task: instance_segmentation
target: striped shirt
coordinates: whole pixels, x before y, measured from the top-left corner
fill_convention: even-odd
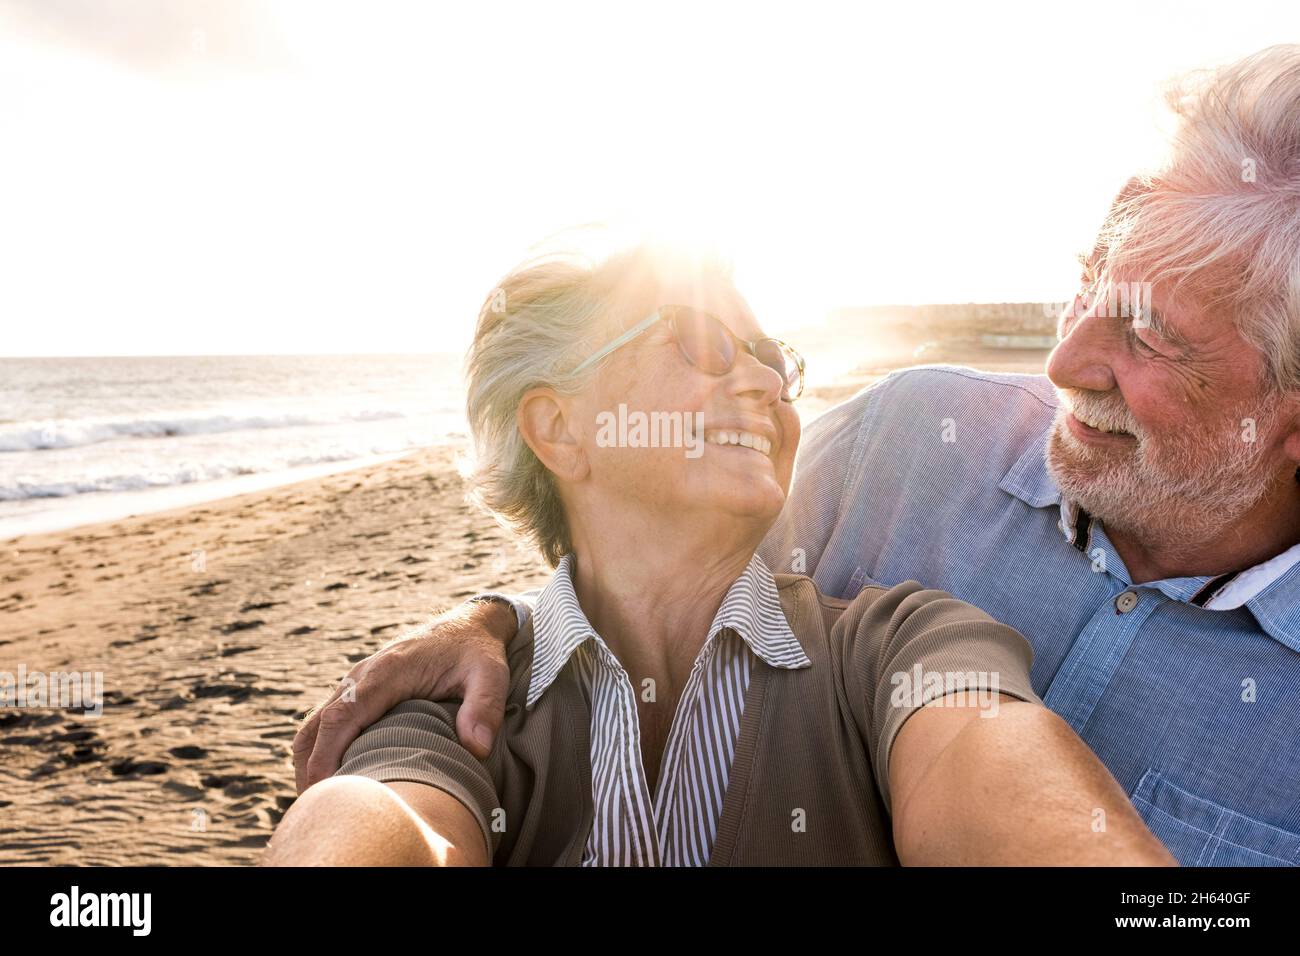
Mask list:
[[[773,574],[781,609],[809,664],[776,668],[756,656],[707,866],[893,866],[899,863],[892,838],[889,753],[906,721],[947,689],[928,679],[899,696],[897,674],[986,675],[967,687],[1042,705],[1030,687],[1030,648],[1020,633],[949,595],[909,581],[892,589],[865,588],[851,603],[827,597],[806,576]],[[502,726],[485,760],[463,747],[456,728],[462,700],[404,700],[360,734],[344,755],[339,775],[361,775],[382,783],[415,782],[442,790],[463,805],[476,820],[487,856],[495,866],[582,866],[597,820],[592,741],[592,703],[573,664],[564,665],[532,707],[527,697],[539,659],[533,617],[506,646],[509,679]]]
[[[651,796],[643,766],[635,692],[626,671],[583,614],[572,584],[573,555],[566,555],[538,599],[533,619],[535,647],[534,667],[526,703],[530,710],[566,667],[573,668],[590,703],[592,784],[595,818],[582,860],[583,866],[705,866],[714,844],[755,656],[775,668],[797,669],[811,664],[790,628],[780,604],[774,578],[756,554],[722,600],[681,695],[667,739],[655,793]]]

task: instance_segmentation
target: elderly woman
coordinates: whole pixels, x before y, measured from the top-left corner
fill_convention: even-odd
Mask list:
[[[890,589],[868,587],[851,602],[825,598],[808,577],[770,573],[754,552],[785,503],[801,430],[794,403],[803,385],[803,362],[791,348],[764,335],[743,299],[719,268],[643,247],[591,266],[556,258],[523,266],[505,278],[482,309],[470,358],[468,412],[479,461],[475,489],[481,503],[532,540],[555,570],[530,619],[508,647],[510,682],[504,725],[485,761],[477,760],[455,735],[457,700],[401,703],[354,741],[337,775],[309,788],[284,818],[265,859],[280,864],[711,865],[781,864],[1072,863],[1161,864],[1171,862],[1103,766],[1030,689],[1030,649],[1021,635],[975,608],[910,581]]]

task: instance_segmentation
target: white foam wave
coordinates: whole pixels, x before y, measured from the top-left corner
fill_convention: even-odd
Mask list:
[[[231,415],[227,414],[111,420],[63,420],[31,421],[0,427],[0,453],[34,451],[79,447],[124,438],[150,439],[186,435],[211,434],[256,429],[266,429],[398,419],[408,417],[407,412],[391,409],[375,409],[324,416],[290,413],[274,415]]]
[[[218,462],[192,463],[170,468],[157,468],[143,473],[107,474],[70,480],[38,481],[19,477],[0,485],[0,501],[13,501],[37,498],[61,498],[90,493],[135,491],[223,479],[334,462],[365,459],[406,449],[396,448],[377,448],[364,451],[353,449],[337,449],[330,452],[295,456],[264,463],[260,468],[234,462]]]

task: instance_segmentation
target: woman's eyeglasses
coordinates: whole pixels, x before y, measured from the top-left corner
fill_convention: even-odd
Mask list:
[[[661,320],[669,321],[682,355],[692,365],[709,374],[724,375],[734,367],[739,346],[780,375],[783,382],[782,399],[792,403],[803,391],[805,362],[801,355],[789,345],[774,338],[741,339],[717,317],[705,311],[686,306],[665,305],[590,356],[574,369],[575,375],[641,334]]]

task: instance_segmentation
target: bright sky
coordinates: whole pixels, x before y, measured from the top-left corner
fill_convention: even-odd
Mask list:
[[[1295,0],[1267,3],[1188,2],[792,4],[677,2],[422,3],[224,0],[0,0],[0,355],[183,354],[438,351],[465,347],[480,300],[533,243],[567,226],[599,219],[633,219],[715,239],[733,254],[739,284],[770,331],[817,322],[830,306],[911,302],[1059,300],[1073,292],[1074,254],[1088,242],[1117,186],[1152,150],[1157,83],[1177,71],[1234,58],[1298,34]]]

